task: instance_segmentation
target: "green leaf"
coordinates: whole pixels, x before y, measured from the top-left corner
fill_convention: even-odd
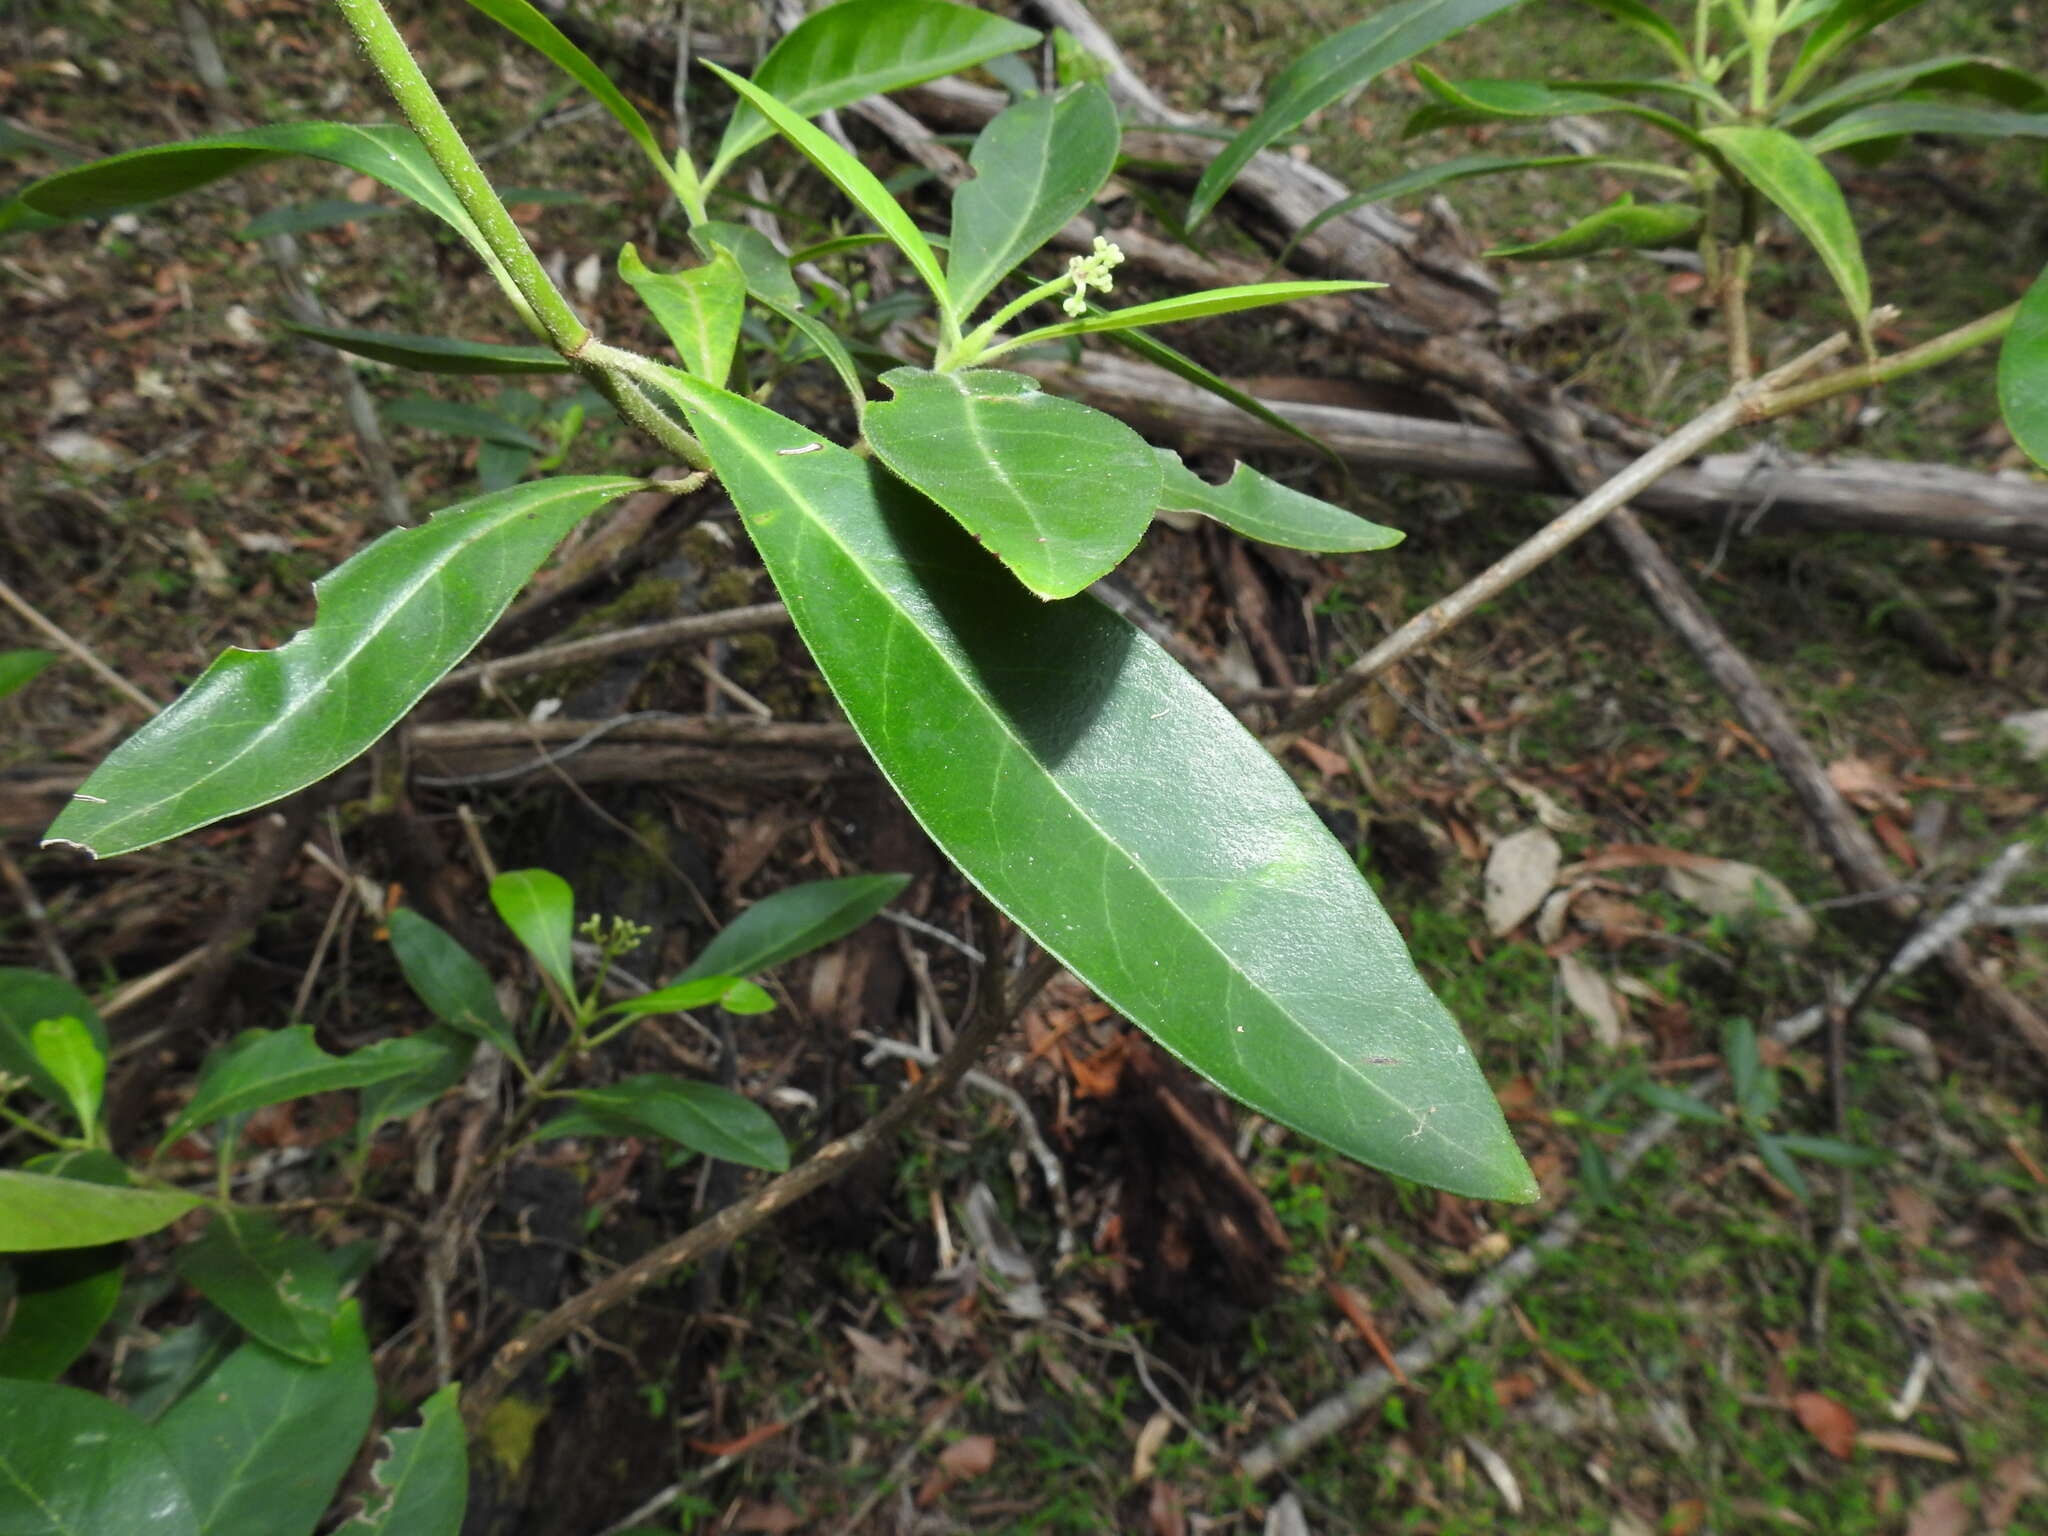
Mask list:
[[[56,653],[34,648],[22,648],[0,651],[0,699],[11,695],[29,684],[57,659]]]
[[[1125,424],[1091,407],[1043,393],[1034,379],[1001,370],[973,369],[943,374],[902,367],[882,375],[896,399],[869,405],[862,426],[869,443],[888,468],[946,509],[1031,589],[1044,598],[1069,598],[1112,569],[1136,546],[1150,522],[1160,488],[1160,470],[1150,446]]]
[[[111,1187],[86,1181],[12,1169],[0,1170],[0,1252],[28,1252],[88,1247],[120,1241],[158,1231],[202,1203],[197,1197],[178,1191]]]
[[[388,1432],[380,1441],[379,1454],[370,1469],[371,1484],[359,1513],[336,1530],[336,1536],[458,1536],[465,1512],[468,1483],[468,1463],[458,1405],[458,1385],[451,1382],[422,1404],[420,1428]]]
[[[1403,137],[1497,121],[1549,119],[1562,116],[1621,114],[1649,123],[1681,142],[1700,147],[1702,138],[1687,124],[1672,115],[1583,83],[1573,87],[1556,87],[1540,81],[1512,79],[1481,79],[1450,81],[1419,64],[1413,74],[1437,100],[1412,114],[1402,128]]]
[[[0,1337],[0,1377],[53,1381],[84,1353],[114,1310],[122,1287],[126,1255],[119,1244],[99,1247],[40,1253],[14,1260],[15,1286],[11,1319]]]
[[[720,77],[760,113],[853,202],[892,240],[931,290],[943,311],[951,308],[946,282],[932,247],[893,195],[854,157],[798,113],[756,85],[707,60],[704,66]],[[848,0],[822,15],[829,15],[865,0]],[[887,4],[920,3],[924,0],[887,0]]]
[[[1645,1080],[1632,1085],[1632,1091],[1646,1103],[1654,1108],[1671,1114],[1683,1120],[1706,1124],[1723,1125],[1727,1119],[1715,1107],[1691,1093],[1653,1080]]]
[[[1643,0],[1583,0],[1587,3],[1662,50],[1680,70],[1689,71],[1692,67],[1689,48],[1683,36],[1672,22]]]
[[[2048,113],[2030,113],[1931,101],[1893,101],[1873,104],[1844,113],[1806,139],[1806,147],[1816,154],[1825,154],[1868,141],[1902,135],[1926,133],[1988,138],[2048,137]]]
[[[1810,1190],[1802,1174],[1786,1150],[1783,1139],[1773,1134],[1761,1133],[1755,1136],[1755,1146],[1764,1165],[1800,1202],[1810,1198]]]
[[[328,1364],[308,1366],[251,1339],[233,1352],[199,1387],[165,1413],[156,1427],[161,1442],[193,1495],[205,1536],[311,1536],[359,1449],[370,1420],[376,1387],[357,1305],[350,1301],[340,1309],[328,1341]]]
[[[251,219],[239,233],[239,238],[249,241],[260,240],[274,234],[297,235],[358,222],[396,215],[403,210],[388,204],[328,198],[288,205],[268,211]]]
[[[412,990],[440,1020],[463,1033],[489,1043],[515,1061],[524,1059],[485,968],[446,931],[408,907],[394,909],[387,922],[390,945]]]
[[[481,406],[423,395],[407,395],[381,403],[380,412],[388,421],[418,429],[478,439],[535,454],[547,451],[547,443],[493,411]]]
[[[227,650],[179,700],[121,745],[90,777],[44,838],[103,858],[141,848],[283,797],[334,772],[374,742],[481,639],[536,568],[575,523],[642,483],[632,477],[551,478],[471,499],[441,512],[423,526],[389,532],[314,584],[320,607],[314,625],[274,651]]]
[[[1111,340],[1180,378],[1228,402],[1245,413],[1293,437],[1328,460],[1334,468],[1348,475],[1348,468],[1332,448],[1307,430],[1176,350],[1141,331],[1110,332]]]
[[[281,1353],[309,1364],[325,1364],[331,1359],[329,1346],[340,1303],[341,1278],[327,1252],[311,1241],[287,1233],[275,1221],[258,1212],[223,1209],[198,1239],[177,1250],[173,1263],[175,1273],[251,1335]]]
[[[858,369],[850,352],[838,335],[830,326],[800,309],[786,306],[776,298],[757,289],[750,288],[753,298],[791,325],[812,343],[838,376],[855,407],[857,415],[864,414],[867,400]]]
[[[1395,65],[1471,25],[1510,8],[1519,0],[1407,0],[1378,9],[1369,17],[1317,44],[1280,74],[1269,88],[1266,106],[1205,169],[1191,202],[1186,224],[1191,228],[1204,218],[1250,160],[1275,139],[1299,126],[1306,118]]]
[[[417,1045],[430,1046],[435,1054],[430,1058],[422,1054],[421,1065],[408,1073],[365,1087],[360,1093],[356,1133],[359,1148],[368,1148],[383,1125],[433,1103],[463,1079],[473,1059],[477,1039],[446,1025],[437,1025],[407,1037]]]
[[[1777,1102],[1776,1075],[1763,1065],[1754,1026],[1745,1019],[1732,1019],[1724,1025],[1722,1033],[1722,1052],[1736,1105],[1746,1115],[1757,1117],[1768,1114]]]
[[[1836,0],[1819,18],[1807,34],[1784,87],[1787,92],[1794,92],[1825,62],[1891,18],[1919,4],[1922,0]]]
[[[1839,186],[1812,150],[1785,132],[1767,127],[1724,126],[1707,129],[1703,138],[1725,155],[1745,179],[1786,214],[1814,247],[1848,303],[1854,326],[1860,335],[1866,325],[1871,303],[1870,287],[1857,233]]]
[[[737,979],[720,997],[719,1004],[724,1011],[737,1015],[758,1015],[772,1011],[776,1006],[774,998],[765,989],[750,981]]]
[[[993,901],[1110,1003],[1186,1062],[1263,1113],[1374,1166],[1476,1197],[1527,1200],[1537,1192],[1487,1084],[1352,862],[1268,753],[1219,702],[1146,637],[1093,600],[1038,604],[982,555],[951,522],[868,460],[832,446],[787,456],[816,437],[764,408],[677,374],[671,382],[827,681],[876,760],[928,832]]]
[[[471,5],[538,51],[602,106],[615,119],[649,159],[665,185],[675,185],[679,196],[687,192],[689,202],[698,196],[697,179],[685,153],[673,167],[641,113],[601,69],[548,18],[525,0],[468,0]]]
[[[1042,34],[970,6],[935,0],[846,0],[810,15],[774,45],[754,75],[754,83],[805,119],[875,94],[886,93],[973,66],[995,56],[1035,46]],[[742,153],[771,137],[774,130],[758,111],[742,104],[728,124],[704,184],[713,185]]]
[[[740,266],[750,293],[779,310],[802,310],[805,300],[791,273],[790,262],[767,236],[747,225],[713,220],[694,225],[690,233],[693,242],[708,259],[725,250]]]
[[[1023,334],[985,355],[993,357],[997,350],[1008,351],[1057,338],[1176,323],[1319,296],[1381,288],[1386,284],[1356,281],[1292,281],[1223,287],[1107,311],[1095,311],[1083,317],[1041,327]]]
[[[542,347],[315,325],[286,321],[284,328],[349,353],[416,371],[448,375],[486,375],[566,373],[572,368],[559,354]]]
[[[86,1023],[74,1015],[39,1020],[31,1030],[31,1048],[39,1063],[57,1083],[87,1139],[95,1139],[106,1074],[107,1058]]]
[[[1852,1144],[1832,1138],[1785,1133],[1774,1138],[1788,1153],[1834,1166],[1859,1167],[1880,1165],[1888,1160],[1889,1154],[1883,1149]]]
[[[757,975],[834,942],[864,925],[909,885],[911,876],[891,873],[850,876],[789,886],[755,903],[712,939],[702,952],[674,979],[677,984],[718,976],[744,977]]]
[[[2003,418],[2016,443],[2044,468],[2048,468],[2048,269],[2044,269],[2021,301],[2017,315],[2001,347],[1997,377],[1998,397]],[[0,1012],[5,1010],[5,991],[0,988]],[[5,1045],[5,1029],[0,1027],[0,1047]]]
[[[361,1087],[420,1069],[431,1054],[409,1038],[388,1039],[337,1058],[316,1045],[312,1026],[300,1025],[274,1031],[253,1028],[211,1054],[200,1074],[190,1101],[165,1131],[158,1148],[168,1147],[193,1130],[233,1115],[317,1093]]]
[[[618,272],[655,317],[687,370],[722,388],[726,380],[737,345],[747,290],[746,280],[736,259],[724,250],[717,251],[712,260],[700,266],[668,274],[655,273],[645,265],[630,242],[619,251]]]
[[[116,1379],[131,1412],[151,1425],[224,1360],[241,1339],[241,1333],[222,1314],[203,1308],[193,1323],[164,1331],[157,1343],[129,1352],[122,1361]]]
[[[71,983],[48,973],[26,968],[0,967],[0,1075],[24,1078],[35,1092],[54,1104],[65,1105],[69,1098],[63,1086],[42,1062],[32,1044],[33,1027],[46,1020],[68,1017],[82,1020],[103,1059],[108,1049],[105,1027],[88,997]]]
[[[1776,125],[1790,130],[1803,128],[1811,122],[1879,97],[1891,97],[1906,91],[1943,90],[1978,97],[2010,108],[2031,109],[2043,96],[2043,84],[2033,76],[1991,57],[1971,54],[1949,54],[1891,67],[1861,72],[1789,106]]]
[[[701,975],[689,981],[680,981],[609,1006],[603,1011],[608,1015],[625,1018],[690,1011],[717,1003],[734,987],[740,983],[740,978],[726,975]]]
[[[1057,95],[1038,94],[1012,105],[992,120],[976,139],[969,162],[976,175],[954,192],[947,276],[958,318],[964,322],[997,285],[1089,204],[1113,170],[1121,136],[1115,108],[1105,88],[1091,83]]]
[[[1378,525],[1330,503],[1282,485],[1243,463],[1235,465],[1228,483],[1214,487],[1187,468],[1177,453],[1164,448],[1155,450],[1164,478],[1159,507],[1200,513],[1249,538],[1276,545],[1316,552],[1351,552],[1386,549],[1406,537],[1401,531]]]
[[[74,1387],[0,1379],[0,1530],[11,1536],[112,1536],[116,1533],[146,1533],[150,1536],[201,1536],[202,1529],[189,1492],[154,1431],[139,1418],[103,1398]]]
[[[1679,242],[1696,230],[1703,215],[1697,206],[1679,203],[1636,204],[1631,193],[1623,193],[1619,198],[1554,235],[1535,242],[1496,247],[1483,254],[1490,259],[1550,260],[1610,251],[1666,247]]]
[[[720,1087],[659,1074],[631,1077],[604,1089],[579,1091],[569,1095],[579,1107],[545,1124],[536,1135],[544,1140],[564,1136],[658,1136],[699,1154],[751,1167],[780,1172],[788,1167],[788,1145],[772,1118],[754,1102]]]
[[[556,981],[566,994],[574,994],[572,949],[574,898],[567,881],[547,869],[531,869],[503,872],[490,883],[490,898],[498,913],[546,973]]]

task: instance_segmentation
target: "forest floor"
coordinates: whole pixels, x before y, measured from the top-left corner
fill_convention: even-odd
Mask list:
[[[1056,981],[987,1066],[1021,1094],[1066,1174],[1067,1209],[1054,1206],[1012,1106],[971,1090],[780,1224],[577,1337],[526,1384],[480,1456],[477,1531],[592,1536],[670,1487],[646,1531],[1233,1532],[1284,1529],[1290,1494],[1313,1532],[2014,1533],[2048,1527],[2048,1069],[1931,969],[1883,990],[1836,1061],[1823,1034],[1762,1050],[1777,1132],[1846,1136],[1868,1165],[1770,1167],[1733,1115],[1679,1126],[1624,1180],[1601,1172],[1659,1095],[1717,1066],[1731,1020],[1761,1029],[1856,987],[1899,934],[1839,884],[1771,760],[1597,538],[1571,549],[1422,654],[1287,764],[1370,875],[1498,1092],[1544,1191],[1522,1209],[1439,1195],[1357,1167],[1191,1087],[1076,984]],[[0,247],[0,576],[152,700],[169,700],[225,645],[272,646],[308,621],[310,581],[384,529],[327,354],[289,335],[252,215],[375,191],[325,167],[287,162],[160,208]],[[913,873],[903,913],[784,975],[778,1012],[745,1022],[736,1069],[801,1149],[853,1124],[905,1079],[854,1035],[930,1039],[967,1005],[971,924],[971,895],[875,777],[838,758],[807,775],[574,785],[550,777],[334,801],[313,830],[330,861],[291,863],[202,1017],[179,1014],[176,984],[109,1017],[125,1055],[111,1094],[136,1142],[175,1108],[208,1050],[246,1028],[308,1022],[337,1050],[423,1025],[380,930],[389,899],[433,907],[512,986],[529,984],[487,909],[464,808],[497,866],[555,868],[588,912],[621,913],[653,929],[634,968],[665,976],[745,904],[795,881],[870,868]],[[2015,840],[2042,850],[2004,900],[2048,901],[2048,764],[2000,722],[2048,706],[2048,561],[1975,545],[1777,531],[1675,527],[1668,542],[1882,841],[1900,882],[1940,905]],[[207,93],[170,7],[16,5],[0,25],[10,183],[83,155],[198,135],[221,119],[389,118],[339,24],[313,0],[218,0],[212,20],[233,90]],[[1312,681],[1527,537],[1553,502],[1392,476],[1358,487],[1284,456],[1260,467],[1408,531],[1391,554],[1317,561],[1158,526],[1123,574],[1218,675],[1249,686]],[[68,662],[0,702],[0,845],[47,915],[0,903],[0,965],[70,965],[100,999],[205,945],[270,833],[259,815],[102,865],[36,840],[78,780],[141,716]],[[676,258],[679,231],[608,119],[552,112],[550,71],[461,5],[409,6],[408,31],[540,248],[610,338],[658,341],[610,269],[618,243]],[[558,1143],[520,1164],[458,1302],[458,1360],[475,1367],[513,1323],[732,1196],[738,1182],[635,1143]],[[2048,256],[2039,146],[1924,144],[1852,181],[1877,281],[1910,341],[2013,297]],[[1600,260],[1503,272],[1516,357],[1620,410],[1675,425],[1722,385],[1719,329],[1669,267]],[[514,335],[471,259],[417,215],[365,211],[298,234],[299,262],[341,324],[483,338]],[[1264,79],[1350,11],[1323,0],[1119,0],[1100,15],[1174,104],[1239,121]],[[675,504],[581,585],[490,642],[496,650],[774,595],[729,515]],[[2016,470],[1981,355],[1868,402],[1772,430],[1785,445]],[[1422,1333],[1487,1272],[1575,1206],[1585,1226],[1464,1341],[1262,1485],[1236,1459]],[[474,492],[480,448],[418,397],[545,423],[570,399],[552,382],[421,379],[365,364],[416,515]],[[733,707],[687,656],[433,702],[440,719]],[[1626,72],[1588,8],[1536,1],[1433,58],[1446,73]],[[375,1222],[336,1219],[323,1232],[384,1245],[362,1288],[391,1416],[433,1390],[414,1254]],[[1271,317],[1184,328],[1175,342],[1230,376],[1309,375],[1340,396],[1371,370],[1341,344]],[[1406,162],[1395,130],[1416,92],[1398,72],[1312,126],[1303,151],[1359,186]],[[786,720],[838,718],[795,638],[772,630],[703,649],[710,666]],[[2048,31],[2001,0],[1912,12],[1883,48],[1990,52],[2048,69]],[[1540,828],[1567,864],[1550,916],[1493,932],[1482,909],[1492,849]],[[1663,867],[1685,853],[1753,865],[1812,918],[1807,933],[1681,898]],[[1233,1152],[1276,1231],[1252,1270],[1219,1223],[1175,1102]],[[1785,238],[1758,271],[1773,356],[1834,328],[1826,279]],[[1452,194],[1473,249],[1557,226],[1568,190],[1534,182]],[[196,1309],[159,1268],[69,1379],[108,1388],[121,1333],[161,1332]],[[451,1100],[378,1143],[382,1197],[404,1201],[461,1107]],[[2048,928],[1971,936],[2009,988],[2048,1009]],[[290,1191],[316,1192],[346,1123],[308,1113],[251,1132],[250,1150],[309,1149]],[[651,469],[641,448],[594,414],[563,467]],[[618,1072],[709,1057],[651,1030],[619,1049]],[[791,374],[782,403],[826,400],[812,368]],[[43,643],[10,613],[0,647]]]

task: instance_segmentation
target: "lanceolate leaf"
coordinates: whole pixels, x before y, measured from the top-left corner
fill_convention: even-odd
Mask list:
[[[422,1404],[420,1428],[387,1432],[370,1469],[371,1484],[359,1512],[338,1530],[335,1536],[458,1536],[466,1506],[468,1463],[458,1405],[458,1387],[452,1382]]]
[[[309,1364],[325,1364],[330,1357],[329,1343],[339,1305],[340,1275],[328,1253],[312,1241],[286,1233],[274,1221],[258,1212],[219,1211],[201,1237],[179,1249],[173,1262],[176,1274],[253,1336],[282,1353]]]
[[[2017,444],[2044,468],[2048,468],[2048,270],[2044,270],[2022,300],[2017,316],[2001,347],[1997,385],[2002,415]]]
[[[151,1536],[202,1536],[190,1493],[152,1428],[122,1407],[76,1387],[0,1379],[0,1528],[14,1536],[98,1536],[102,1533],[147,1532]]]
[[[1896,101],[1873,104],[1843,114],[1807,138],[1806,146],[1818,155],[1872,140],[1921,133],[1993,138],[2022,137],[2048,137],[2048,113],[2030,113],[1931,101]]]
[[[869,749],[926,829],[992,899],[1104,997],[1178,1056],[1257,1109],[1364,1161],[1471,1196],[1529,1200],[1536,1191],[1485,1081],[1351,861],[1269,755],[1217,701],[1148,639],[1092,600],[1037,604],[935,509],[867,461],[750,402],[676,375],[672,384],[822,670]]]
[[[1150,446],[1124,423],[1091,407],[1043,393],[1034,379],[1002,370],[976,368],[947,374],[902,367],[882,376],[897,398],[871,404],[864,417],[864,434],[884,464],[947,510],[1036,593],[1045,598],[1069,598],[1114,568],[1140,540],[1156,507],[1161,475]]]
[[[1699,208],[1684,203],[1636,204],[1632,194],[1624,193],[1618,199],[1555,235],[1535,242],[1493,248],[1483,254],[1492,258],[1544,260],[1574,257],[1614,250],[1664,247],[1678,242],[1698,228],[1702,215]]]
[[[439,1055],[406,1037],[388,1039],[337,1058],[315,1044],[312,1027],[303,1025],[274,1031],[253,1028],[213,1054],[202,1071],[190,1101],[165,1132],[159,1146],[168,1147],[188,1132],[227,1117],[310,1094],[360,1087],[417,1071]]]
[[[1289,281],[1217,288],[1112,310],[1096,310],[1083,317],[1034,329],[987,353],[985,357],[1066,336],[1093,334],[1175,323],[1330,294],[1368,290],[1387,286],[1381,283],[1358,281]]]
[[[1583,0],[1588,4],[1659,47],[1681,70],[1691,70],[1691,60],[1685,40],[1673,23],[1644,0]]]
[[[947,285],[932,247],[893,195],[849,152],[760,87],[707,60],[706,65],[757,110],[892,239],[931,290],[943,310],[949,307]]]
[[[810,15],[776,44],[754,75],[754,82],[803,118],[966,68],[998,55],[1034,46],[1042,34],[974,7],[937,0],[846,0]],[[757,111],[743,104],[731,118],[705,182],[714,184],[737,157],[775,132]]]
[[[1877,98],[1889,98],[1907,91],[1939,90],[1982,99],[1998,105],[2025,110],[2033,108],[2044,96],[2044,87],[2035,76],[1987,56],[1955,53],[1859,73],[1789,106],[1778,125],[1791,130]]]
[[[1313,552],[1352,552],[1385,549],[1401,541],[1405,535],[1279,483],[1240,462],[1224,486],[1214,486],[1192,473],[1173,450],[1155,450],[1165,476],[1159,507],[1193,511],[1208,516],[1250,539]]]
[[[713,220],[693,226],[690,237],[707,258],[724,249],[740,264],[750,293],[765,301],[792,309],[801,309],[805,300],[791,273],[789,259],[761,232],[745,225]]]
[[[1813,72],[1835,55],[1893,17],[1920,4],[1922,0],[1836,0],[1815,23],[1805,39],[1785,84],[1786,92],[1796,91]]]
[[[1689,125],[1670,114],[1592,87],[1554,87],[1539,81],[1509,79],[1447,80],[1420,64],[1413,73],[1437,100],[1413,113],[1404,125],[1403,136],[1408,137],[1449,127],[1466,126],[1493,121],[1616,113],[1644,120],[1682,142],[1698,146],[1702,141]]]
[[[958,317],[964,322],[995,286],[1089,203],[1113,169],[1120,140],[1116,110],[1105,88],[1089,83],[1056,96],[1041,93],[1014,104],[989,123],[976,140],[969,161],[976,175],[955,191],[947,277]]]
[[[44,843],[68,843],[100,858],[131,851],[283,797],[339,769],[375,741],[481,639],[540,563],[575,523],[641,484],[636,478],[612,476],[544,479],[458,503],[421,526],[387,533],[315,584],[319,608],[314,625],[273,651],[229,650],[176,702],[109,755],[50,829]]]
[[[752,1101],[717,1086],[659,1074],[631,1077],[604,1089],[579,1091],[571,1095],[578,1108],[550,1121],[538,1133],[543,1139],[564,1136],[659,1136],[694,1152],[751,1167],[780,1172],[788,1167],[788,1146],[771,1116]]]
[[[325,326],[285,321],[284,328],[346,352],[420,372],[461,375],[532,374],[569,372],[571,365],[554,351],[541,347]]]
[[[0,1252],[30,1252],[86,1247],[120,1241],[157,1231],[199,1205],[199,1198],[176,1191],[111,1187],[81,1180],[6,1169],[0,1171]]]
[[[676,983],[717,976],[751,977],[838,940],[867,922],[909,884],[910,876],[902,874],[872,874],[809,882],[784,889],[754,904],[715,936],[700,954],[675,978]]]
[[[1766,127],[1727,126],[1708,129],[1703,137],[1723,154],[1749,182],[1792,220],[1821,258],[1848,303],[1854,325],[1861,333],[1871,306],[1870,285],[1854,223],[1838,184],[1810,148],[1784,132]]]
[[[490,978],[483,966],[447,932],[410,908],[395,908],[387,922],[390,944],[412,990],[446,1025],[490,1043],[514,1060],[521,1059],[521,1052],[497,1000]]]
[[[1311,48],[1277,77],[1269,89],[1266,106],[1205,169],[1192,200],[1187,221],[1191,228],[1203,219],[1254,155],[1311,115],[1384,71],[1468,26],[1507,9],[1519,0],[1407,0],[1377,9],[1369,17]]]
[[[1111,340],[1180,378],[1224,400],[1249,415],[1294,438],[1323,456],[1336,468],[1348,474],[1346,465],[1330,446],[1294,422],[1171,347],[1144,332],[1135,330],[1110,333]]]
[[[748,287],[738,262],[722,249],[703,265],[673,273],[656,273],[646,266],[631,243],[622,247],[618,260],[619,273],[656,318],[687,370],[722,388],[733,361]]]
[[[239,1347],[192,1392],[163,1415],[156,1432],[194,1498],[205,1536],[310,1536],[355,1457],[370,1420],[376,1387],[356,1302],[342,1306],[327,1343],[329,1363],[315,1366],[296,1361],[252,1340]]]

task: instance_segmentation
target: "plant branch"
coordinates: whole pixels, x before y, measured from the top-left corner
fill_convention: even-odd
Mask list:
[[[1877,386],[1951,360],[1968,351],[2004,336],[2010,330],[2019,307],[2017,302],[1907,350],[1832,372],[1804,383],[1765,387],[1750,396],[1739,419],[1742,424],[1753,424],[1788,414],[1841,394]],[[1879,315],[1872,315],[1871,325],[1881,323]]]

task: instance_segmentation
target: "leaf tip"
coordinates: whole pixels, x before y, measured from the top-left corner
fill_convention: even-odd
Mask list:
[[[43,849],[60,848],[69,848],[74,849],[95,860],[99,858],[98,852],[91,845],[71,839],[47,835],[38,846]]]

